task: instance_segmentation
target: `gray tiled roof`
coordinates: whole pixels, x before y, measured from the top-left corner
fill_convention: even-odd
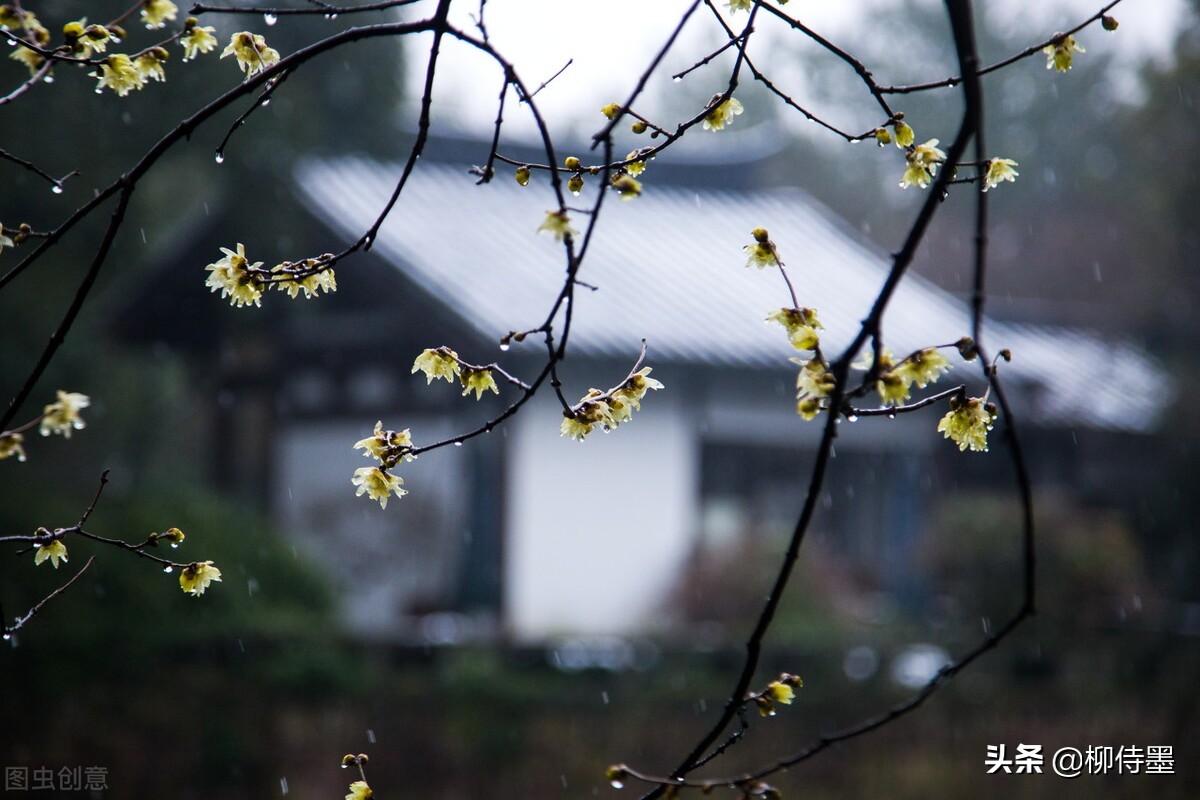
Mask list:
[[[795,189],[741,193],[673,188],[655,184],[653,163],[644,175],[645,194],[630,204],[609,197],[579,278],[599,290],[579,290],[571,335],[574,354],[635,355],[642,337],[648,340],[653,361],[775,367],[794,354],[779,326],[763,323],[767,313],[791,302],[776,270],[747,269],[741,248],[757,225],[768,228],[787,266],[802,304],[819,310],[829,353],[848,342],[869,308],[886,273],[889,257],[807,194]],[[488,338],[538,325],[560,289],[564,263],[561,246],[548,235],[534,233],[555,201],[540,175],[522,189],[509,176],[479,187],[465,168],[425,162],[418,166],[374,244],[374,251],[460,315],[463,321]],[[1016,357],[1005,369],[1011,379],[1040,386],[1033,411],[1044,424],[1078,424],[1121,430],[1149,430],[1169,393],[1169,378],[1137,348],[1074,330],[992,323],[986,336],[992,351],[1008,346]],[[401,167],[354,158],[303,163],[296,172],[303,203],[339,232],[354,239],[371,224],[394,187]],[[962,302],[914,275],[899,287],[885,320],[886,345],[900,355],[928,345],[950,343],[969,332],[969,312]],[[571,222],[582,230],[586,217],[575,213]],[[578,206],[589,205],[587,189]]]

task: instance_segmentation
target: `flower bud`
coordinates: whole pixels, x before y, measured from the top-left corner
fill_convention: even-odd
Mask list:
[[[569,156],[564,159],[564,166],[569,170],[578,170],[581,166],[581,162],[577,157]]]
[[[526,186],[529,182],[531,175],[531,169],[527,166],[520,166],[515,173],[515,180],[522,186]]]
[[[616,764],[608,767],[605,774],[607,779],[613,787],[618,789],[623,788],[624,782],[628,777],[628,768],[623,764]]]
[[[635,134],[641,134],[645,132],[648,126],[647,123],[641,120],[637,120],[631,124],[631,131]]]
[[[964,361],[971,361],[975,359],[978,354],[976,349],[974,340],[970,337],[964,336],[954,344]]]
[[[1101,19],[1103,29],[1111,32],[1117,30],[1119,23],[1115,18],[1109,15],[1103,15]]]

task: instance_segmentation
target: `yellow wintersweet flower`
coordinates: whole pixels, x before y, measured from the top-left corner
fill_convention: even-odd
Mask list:
[[[938,166],[945,160],[946,154],[935,145],[939,144],[939,139],[931,139],[926,142],[913,148],[907,155],[907,168],[900,183],[902,189],[913,185],[924,188],[931,182],[937,171]]]
[[[562,241],[568,236],[575,237],[579,236],[579,231],[571,227],[568,214],[563,211],[548,211],[544,222],[538,227],[537,232],[547,231],[558,241]]]
[[[614,428],[623,422],[627,421],[632,418],[634,409],[633,405],[622,397],[617,395],[614,395],[606,399],[605,403],[606,407],[606,422],[609,428]]]
[[[330,267],[298,281],[293,281],[286,289],[293,300],[302,289],[305,293],[306,299],[314,297],[322,290],[328,293],[336,291],[337,287],[335,271]]]
[[[203,594],[212,582],[222,582],[221,573],[219,569],[215,567],[211,561],[195,562],[185,567],[181,572],[179,580],[180,586],[183,591],[197,597]]]
[[[465,396],[474,390],[477,400],[481,399],[483,392],[489,390],[499,395],[498,388],[490,369],[475,369],[463,367],[459,374],[459,378],[464,388],[461,395]]]
[[[582,442],[587,435],[594,429],[595,423],[573,416],[564,415],[564,419],[560,427],[560,436],[567,436],[575,440]]]
[[[415,359],[411,372],[415,373],[419,370],[425,373],[428,385],[435,379],[441,378],[452,383],[459,374],[461,370],[456,352],[444,347],[436,349],[426,349]]]
[[[53,567],[57,569],[60,561],[64,562],[68,562],[68,552],[66,546],[61,540],[56,540],[44,545],[38,545],[35,555],[35,566],[39,565],[48,559],[51,561]]]
[[[345,800],[368,800],[373,797],[373,791],[366,782],[361,780],[351,783],[349,787],[350,793],[345,796]]]
[[[405,448],[412,448],[412,443],[409,429],[400,432],[382,429],[382,422],[378,421],[374,429],[373,435],[355,443],[353,449],[364,449],[364,456],[369,458],[373,457],[385,463],[390,459],[395,459],[395,453]],[[404,453],[404,460],[415,460],[415,456]]]
[[[85,20],[67,23],[63,28],[64,43],[70,47],[73,53],[82,57],[88,57],[93,53],[104,53],[112,35],[106,27],[96,24],[84,26]]]
[[[24,64],[29,69],[31,76],[37,73],[45,62],[45,58],[35,51],[23,46],[17,46],[10,55],[9,58]]]
[[[746,267],[754,266],[760,269],[771,266],[782,266],[776,246],[769,238],[768,232],[762,226],[751,231],[755,241],[752,245],[743,246],[743,250],[748,253]]]
[[[16,455],[18,461],[22,462],[26,460],[26,455],[22,445],[24,438],[22,434],[18,433],[6,433],[0,436],[0,461]]]
[[[896,121],[893,126],[895,133],[894,139],[897,146],[901,148],[906,148],[912,146],[915,140],[915,133],[912,127],[902,121]]]
[[[773,702],[784,704],[792,704],[795,694],[793,688],[788,684],[782,681],[777,680],[768,685],[766,691],[766,696],[770,698]]]
[[[247,79],[263,71],[280,60],[279,52],[266,45],[264,36],[243,31],[233,34],[230,43],[222,53],[221,58],[234,55],[239,66],[246,74]]]
[[[401,488],[403,480],[397,476],[392,475],[377,467],[364,467],[355,470],[352,479],[352,484],[358,487],[356,496],[360,496],[365,493],[373,500],[378,500],[383,508],[385,509],[391,493],[395,493],[397,497],[402,497],[409,492]]]
[[[634,149],[626,155],[625,160],[630,162],[625,168],[629,175],[636,176],[640,175],[646,168],[647,162],[641,157],[653,149],[649,147]]]
[[[703,129],[715,132],[719,131],[732,122],[732,118],[742,114],[744,110],[743,105],[736,99],[731,96],[723,102],[717,104],[722,95],[717,93],[709,102],[709,109],[705,116],[702,125]]]
[[[316,268],[319,262],[315,259],[307,259],[302,262],[286,261],[271,268],[272,275],[279,275],[283,279],[273,279],[267,284],[282,291],[286,291],[291,299],[296,299],[303,290],[306,299],[310,299],[318,295],[322,290],[328,293],[336,291],[337,287],[335,274],[333,268],[324,268],[305,277],[297,279],[288,277],[298,271]],[[328,254],[322,258],[331,258],[333,254]]]
[[[621,200],[626,201],[631,201],[637,198],[642,192],[642,187],[641,183],[630,175],[626,174],[614,177],[612,184],[613,188],[620,196]]]
[[[657,380],[649,377],[653,369],[649,367],[644,367],[626,380],[620,388],[613,392],[613,396],[624,402],[629,403],[635,410],[640,410],[640,403],[648,390],[658,390],[664,388],[664,384]]]
[[[180,45],[184,48],[184,61],[192,60],[199,54],[210,52],[218,46],[218,41],[214,35],[216,28],[211,26],[200,26],[195,17],[189,17],[185,25],[185,31],[179,40]]]
[[[178,12],[177,6],[169,0],[145,0],[141,12],[142,22],[150,29],[163,28],[167,21],[174,21]]]
[[[43,415],[39,428],[41,435],[47,436],[53,433],[61,434],[66,438],[70,438],[72,430],[82,430],[85,426],[85,422],[79,415],[79,411],[90,406],[90,398],[82,393],[65,392],[59,389],[56,394],[57,398],[56,402],[46,405],[43,410]]]
[[[800,398],[797,403],[797,413],[805,419],[810,421],[816,417],[822,408],[820,402],[817,398],[809,396]]]
[[[802,366],[797,375],[796,385],[798,398],[803,399],[808,397],[821,398],[828,396],[835,386],[835,377],[828,371],[826,363],[822,359],[814,358],[806,360],[793,358],[789,360]]]
[[[130,91],[143,89],[144,79],[139,73],[129,56],[125,54],[115,54],[107,57],[101,65],[99,74],[92,72],[89,76],[98,78],[98,88],[107,87],[122,97],[128,95]]]
[[[610,120],[614,119],[621,111],[621,106],[617,103],[610,103],[600,109],[602,114],[604,114]]]
[[[1061,72],[1065,72],[1071,69],[1074,52],[1082,53],[1087,51],[1072,36],[1068,35],[1042,49],[1047,58],[1046,68]]]
[[[876,383],[876,390],[884,405],[899,405],[909,398],[911,382],[906,375],[898,370],[889,370],[880,373]]]
[[[226,256],[215,263],[207,265],[206,270],[211,273],[206,280],[206,285],[214,292],[220,289],[222,298],[231,297],[231,303],[239,307],[251,304],[261,306],[262,291],[256,277],[249,271],[262,266],[262,262],[249,263],[246,257],[243,244],[237,243],[236,252],[225,248],[220,248]]]
[[[815,330],[823,328],[817,317],[815,309],[805,308],[781,308],[766,316],[766,322],[777,322],[785,327],[792,345],[799,350],[808,350],[815,349],[819,343],[819,337]]]
[[[143,80],[155,80],[163,83],[166,79],[163,65],[169,56],[169,52],[160,47],[156,47],[136,57],[133,62],[134,69]]]
[[[951,409],[939,422],[937,431],[958,444],[960,451],[970,450],[977,452],[987,452],[987,434],[991,430],[997,415],[992,405],[985,402],[983,398],[970,398],[964,402],[953,397],[950,402]]]
[[[728,0],[727,5],[731,13],[741,10],[749,10],[752,8],[753,4],[752,0]]]
[[[940,376],[951,369],[951,365],[948,359],[935,348],[926,348],[915,353],[907,358],[897,367],[893,371],[902,375],[905,380],[923,389],[928,385],[937,381]]]
[[[989,160],[984,179],[984,185],[983,192],[995,187],[1001,182],[1005,181],[1014,182],[1019,173],[1012,168],[1019,165],[1013,160],[997,157]]]

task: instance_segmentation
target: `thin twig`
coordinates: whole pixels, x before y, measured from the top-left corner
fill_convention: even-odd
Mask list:
[[[7,640],[25,625],[53,599],[66,591],[83,575],[95,560],[94,556],[89,558],[82,568],[71,578],[35,605],[24,615],[15,619],[13,625],[4,627],[3,639]]]

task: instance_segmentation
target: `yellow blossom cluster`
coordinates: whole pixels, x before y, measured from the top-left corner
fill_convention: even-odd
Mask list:
[[[816,355],[808,359],[788,359],[800,366],[796,381],[797,397],[797,413],[807,420],[813,420],[823,408],[821,400],[830,395],[836,384],[836,380],[827,363],[821,355]]]
[[[332,262],[334,256],[330,253],[296,262],[285,261],[267,270],[261,270],[263,262],[249,263],[243,244],[238,243],[235,250],[220,248],[225,257],[205,267],[210,274],[205,282],[212,292],[220,291],[222,298],[229,297],[232,304],[239,307],[252,304],[260,307],[264,288],[285,291],[293,300],[303,292],[306,298],[314,297],[321,291],[332,292],[337,290],[336,276],[333,268],[321,266]]]
[[[332,253],[326,253],[317,258],[311,258],[296,262],[286,261],[273,267],[268,285],[285,292],[294,300],[302,291],[306,299],[314,297],[322,291],[329,293],[337,290],[336,276],[333,268],[321,268],[321,264],[331,262],[334,257]]]
[[[653,369],[645,367],[630,375],[623,383],[605,393],[593,388],[568,412],[564,412],[564,418],[560,428],[560,435],[581,441],[598,426],[605,431],[610,431],[631,418],[634,410],[640,410],[642,400],[648,390],[663,389],[663,383],[648,376]]]
[[[250,263],[247,258],[243,244],[238,243],[235,251],[220,247],[225,257],[205,267],[210,273],[205,284],[214,292],[220,290],[222,298],[229,297],[232,304],[240,307],[251,304],[261,306],[262,291],[259,280],[252,271],[262,266],[263,262]]]
[[[97,93],[107,88],[122,98],[133,91],[143,89],[148,81],[166,81],[165,64],[169,57],[168,51],[159,44],[135,54],[117,53],[104,57],[90,75],[98,80]],[[75,58],[90,59],[106,52],[109,46],[121,42],[126,34],[120,27],[88,24],[85,18],[64,24],[62,29],[63,43],[55,52],[67,52]],[[10,5],[0,6],[0,28],[23,30],[26,35],[25,42],[45,49],[50,47],[51,34],[31,12],[19,11]],[[212,51],[217,45],[213,27],[200,25],[196,17],[187,17],[181,31],[166,41],[177,40],[184,49],[184,61],[191,60],[199,54]],[[140,7],[141,20],[147,29],[158,29],[175,20],[178,13],[178,6],[169,0],[144,0]],[[32,75],[36,75],[46,62],[45,56],[30,47],[20,46],[9,57],[25,64]],[[278,53],[266,47],[261,37],[251,37],[251,44],[263,51],[259,61],[273,63],[278,60]],[[229,46],[234,47],[238,42],[236,36]]]
[[[954,396],[950,401],[950,410],[940,421],[937,428],[944,436],[958,444],[960,451],[987,452],[987,434],[992,428],[998,414],[996,408],[984,398],[974,398],[960,399]]]
[[[484,392],[488,390],[498,395],[499,391],[491,368],[472,366],[462,362],[457,353],[451,349],[443,346],[424,350],[414,361],[411,373],[423,372],[427,379],[427,386],[435,379],[443,379],[452,384],[456,378],[462,384],[464,397],[474,390],[477,401],[481,399]]]
[[[903,188],[915,185],[922,189],[928,186],[935,176],[938,168],[946,159],[946,153],[937,147],[939,139],[931,139],[922,144],[907,148],[907,167],[899,185]]]
[[[349,794],[345,795],[345,800],[370,800],[373,796],[373,791],[365,781],[359,780],[350,784],[349,789]]]
[[[412,461],[416,457],[411,453],[412,443],[409,428],[402,431],[386,430],[382,428],[382,422],[378,420],[371,436],[356,442],[353,447],[364,451],[364,456],[380,460],[380,467],[366,467],[355,470],[352,477],[352,484],[358,487],[356,496],[367,494],[370,499],[379,501],[382,508],[386,508],[388,500],[393,493],[400,498],[408,492],[401,488],[404,480],[387,472],[402,461]]]
[[[119,41],[120,37],[104,26],[95,24],[87,25],[85,20],[69,22],[63,28],[64,43],[76,57],[89,58],[98,53],[106,52],[107,45],[112,41]]]
[[[951,368],[950,362],[935,348],[926,348],[914,352],[897,363],[891,351],[886,349],[880,353],[875,388],[884,405],[898,406],[909,399],[913,384],[922,389],[938,380],[940,376]],[[869,353],[854,367],[868,371],[873,366],[873,354]]]

